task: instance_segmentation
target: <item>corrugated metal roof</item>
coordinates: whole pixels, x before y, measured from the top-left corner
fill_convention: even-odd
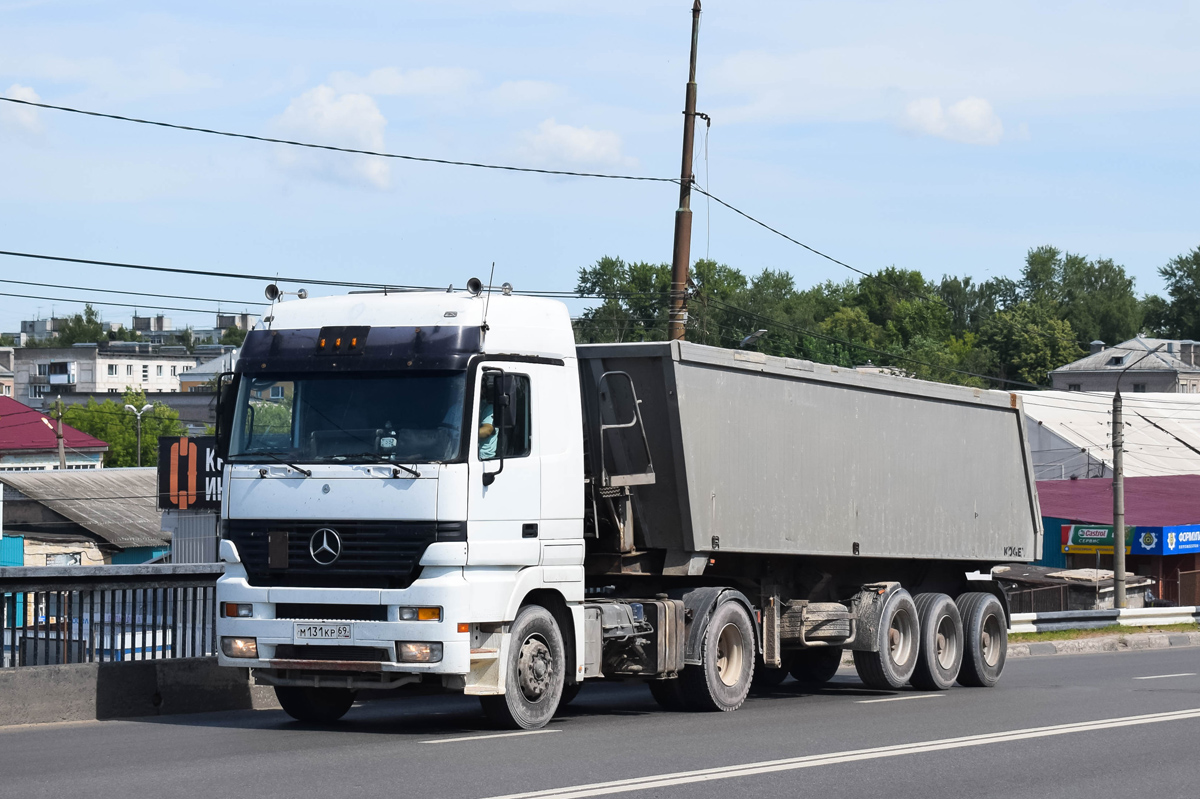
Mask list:
[[[41,412],[24,405],[17,400],[7,397],[0,397],[0,451],[31,450],[51,450],[57,448],[56,422]],[[107,443],[64,423],[63,427],[64,445],[74,449],[108,449]]]
[[[1200,474],[1200,394],[1123,394],[1124,448],[1124,473],[1128,477]],[[1103,464],[1110,476],[1112,463],[1111,424],[1112,394],[1052,391],[1020,391],[1027,417]],[[1034,450],[1035,460],[1045,463],[1055,461],[1051,454]],[[1061,460],[1066,461],[1077,452],[1061,452]]]
[[[1175,475],[1171,476],[1129,478],[1124,481],[1126,525],[1159,527],[1194,524],[1200,524],[1200,475]],[[1112,481],[1104,479],[1038,481],[1037,486],[1042,515],[1094,524],[1113,524]]]
[[[182,378],[189,381],[194,381],[199,378],[209,379],[223,373],[233,371],[241,348],[233,350],[218,357],[205,362],[194,368],[182,374]]]
[[[119,548],[161,546],[170,543],[170,536],[161,530],[161,513],[157,508],[157,471],[151,468],[123,469],[108,468],[95,470],[0,472],[0,482],[39,502]]]
[[[1107,348],[1055,369],[1052,373],[1087,371],[1110,371],[1119,372],[1132,364],[1130,372],[1145,371],[1178,371],[1193,372],[1200,371],[1200,366],[1192,366],[1179,358],[1180,340],[1150,338],[1139,336],[1109,348]],[[1172,345],[1173,352],[1167,352],[1167,345]],[[1163,349],[1152,352],[1161,345]],[[1118,358],[1120,362],[1113,361]]]

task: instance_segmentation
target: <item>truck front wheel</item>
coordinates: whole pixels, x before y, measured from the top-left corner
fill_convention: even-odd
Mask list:
[[[277,686],[273,689],[282,708],[289,716],[299,721],[321,723],[331,723],[341,718],[353,704],[355,693],[350,689],[285,686]]]
[[[528,605],[520,609],[512,625],[504,695],[480,697],[482,707],[489,720],[501,727],[512,729],[538,729],[550,722],[559,705],[565,683],[565,649],[561,632],[552,614],[542,606]]]
[[[680,686],[688,706],[696,710],[729,712],[738,709],[745,701],[753,679],[755,659],[755,637],[748,613],[738,601],[727,601],[716,608],[704,633],[700,666],[687,666],[680,674]]]
[[[791,674],[799,683],[812,687],[823,685],[831,680],[835,675],[841,663],[842,647],[815,647],[794,653],[791,669]]]
[[[884,604],[876,630],[875,651],[854,651],[855,666],[860,678],[869,687],[886,690],[900,688],[910,679],[916,666],[919,650],[919,625],[917,609],[909,593],[902,588],[893,592]]]

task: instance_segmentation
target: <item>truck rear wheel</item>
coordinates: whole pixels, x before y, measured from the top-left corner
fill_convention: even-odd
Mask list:
[[[650,680],[647,684],[653,698],[664,710],[679,712],[688,710],[688,706],[686,701],[678,678],[660,680]]]
[[[791,675],[801,684],[812,686],[822,685],[830,681],[836,673],[841,663],[842,653],[842,647],[818,647],[802,650],[793,654],[793,660],[791,668]]]
[[[321,723],[331,723],[340,719],[352,706],[356,692],[343,688],[328,688],[285,686],[275,686],[274,691],[283,710],[294,719],[299,721]]]
[[[936,593],[924,593],[913,598],[917,609],[920,632],[919,656],[911,679],[912,686],[922,690],[948,690],[958,677],[963,657],[964,632],[962,620],[956,603],[947,595]]]
[[[916,607],[909,593],[903,589],[897,589],[887,600],[881,612],[876,633],[876,651],[854,651],[855,666],[861,680],[869,687],[880,689],[896,689],[901,687],[911,678],[918,659],[920,630]]]
[[[716,608],[704,633],[701,654],[701,665],[685,667],[680,676],[680,688],[689,707],[696,710],[729,712],[737,709],[744,703],[753,678],[756,646],[754,633],[748,613],[738,601],[727,601]]]
[[[962,594],[955,601],[960,612],[964,630],[965,650],[958,678],[960,684],[970,687],[992,687],[997,683],[1005,663],[1007,651],[1007,623],[1003,608],[999,600],[991,594],[979,592]]]
[[[767,694],[775,690],[788,676],[792,660],[791,654],[782,655],[780,668],[772,668],[767,666],[761,655],[756,658],[750,693],[755,694]]]
[[[542,606],[528,605],[521,608],[512,624],[504,695],[480,696],[482,707],[489,720],[501,727],[512,729],[536,729],[544,726],[551,720],[559,705],[565,681],[565,649],[561,632],[552,614]]]

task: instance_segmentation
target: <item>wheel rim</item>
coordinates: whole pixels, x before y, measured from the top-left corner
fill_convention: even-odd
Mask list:
[[[959,637],[952,618],[944,614],[938,621],[936,636],[936,660],[941,669],[948,671],[953,669],[958,660],[960,644]]]
[[[530,635],[521,645],[518,660],[518,682],[523,695],[531,703],[539,702],[546,696],[551,686],[554,665],[551,651],[545,640],[539,635]]]
[[[999,618],[994,614],[989,614],[984,620],[981,626],[981,644],[980,648],[984,661],[990,666],[996,666],[1000,658],[1003,630],[1000,625]]]
[[[893,615],[888,633],[888,640],[889,654],[893,663],[898,664],[905,664],[909,662],[912,656],[914,647],[913,620],[907,610],[901,609]]]
[[[721,630],[717,639],[717,658],[716,663],[717,673],[721,682],[727,686],[734,686],[741,680],[745,655],[745,645],[741,631],[735,623],[728,623]]]

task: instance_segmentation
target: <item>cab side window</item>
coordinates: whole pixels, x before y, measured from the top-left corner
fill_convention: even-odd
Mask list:
[[[484,372],[480,396],[478,440],[478,451],[480,460],[527,457],[531,451],[531,399],[530,382],[528,376],[494,372]]]

